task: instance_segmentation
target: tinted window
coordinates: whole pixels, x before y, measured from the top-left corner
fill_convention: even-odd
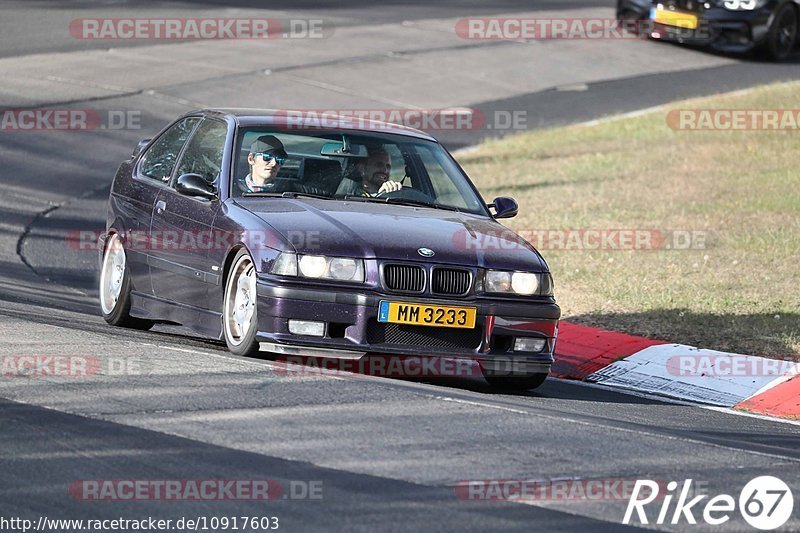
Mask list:
[[[187,118],[175,124],[156,140],[146,152],[140,165],[140,173],[147,177],[165,182],[169,180],[181,149],[200,118]]]
[[[224,123],[206,118],[197,129],[194,135],[187,145],[179,164],[176,176],[191,173],[199,174],[210,184],[215,182],[220,174],[227,132],[227,127]]]
[[[264,176],[262,183],[253,183],[263,189],[254,192],[282,194],[288,192],[307,193],[338,200],[346,196],[368,196],[378,198],[391,198],[394,204],[406,200],[416,207],[420,202],[456,208],[462,211],[485,215],[485,206],[464,175],[442,147],[435,142],[380,132],[321,132],[307,131],[289,132],[263,128],[243,129],[238,140],[234,174],[236,178],[232,187],[232,196],[240,196],[251,188],[244,178],[256,168],[251,166],[248,157],[250,147],[259,137],[267,135],[277,138],[284,147],[287,157],[274,176]],[[325,149],[326,146],[343,144],[344,137],[350,145],[351,153],[363,155],[337,156],[335,150]],[[389,194],[379,191],[386,180],[396,182],[401,188]]]

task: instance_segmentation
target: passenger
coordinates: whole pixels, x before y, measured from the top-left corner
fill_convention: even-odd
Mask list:
[[[357,162],[353,168],[349,176],[342,180],[336,192],[336,196],[373,196],[402,189],[402,183],[389,180],[391,169],[391,159],[387,150],[379,146],[368,147],[368,154],[366,158]]]
[[[277,175],[287,156],[285,149],[281,141],[272,135],[265,135],[260,137],[251,145],[248,160],[250,171],[245,177],[238,179],[237,184],[241,193],[252,192],[273,192]]]

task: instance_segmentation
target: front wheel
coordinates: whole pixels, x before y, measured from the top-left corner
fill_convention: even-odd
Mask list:
[[[497,389],[505,391],[524,391],[536,389],[543,384],[548,376],[548,373],[542,373],[520,376],[498,376],[489,374],[484,371],[484,377],[491,386]]]
[[[784,60],[792,53],[797,43],[798,29],[798,14],[795,8],[791,3],[787,3],[777,12],[768,33],[766,44],[767,51],[771,58],[778,60]]]
[[[253,355],[259,351],[259,343],[256,339],[257,327],[257,290],[255,265],[246,250],[241,250],[234,259],[226,281],[224,297],[223,316],[223,328],[225,340],[230,351],[237,355]]]
[[[639,35],[643,33],[647,19],[643,18],[642,14],[630,9],[622,9],[617,12],[617,22],[618,26],[631,32],[635,35]]]
[[[99,282],[100,303],[103,316],[107,323],[116,326],[147,330],[153,327],[154,323],[148,320],[133,317],[129,314],[131,305],[130,294],[130,274],[127,264],[125,249],[119,235],[115,233],[110,236],[104,255]]]

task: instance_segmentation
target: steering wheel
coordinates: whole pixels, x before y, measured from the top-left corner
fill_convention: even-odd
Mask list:
[[[411,188],[402,188],[395,191],[384,192],[377,195],[380,198],[397,198],[430,203],[434,201],[434,199],[419,190]]]

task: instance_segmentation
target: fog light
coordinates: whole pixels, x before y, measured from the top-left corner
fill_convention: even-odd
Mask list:
[[[546,344],[546,339],[542,338],[516,338],[514,345],[514,352],[532,352],[534,353],[541,352],[544,348]]]
[[[296,335],[305,335],[322,337],[325,333],[325,322],[293,320],[289,320],[288,327],[290,333]]]

